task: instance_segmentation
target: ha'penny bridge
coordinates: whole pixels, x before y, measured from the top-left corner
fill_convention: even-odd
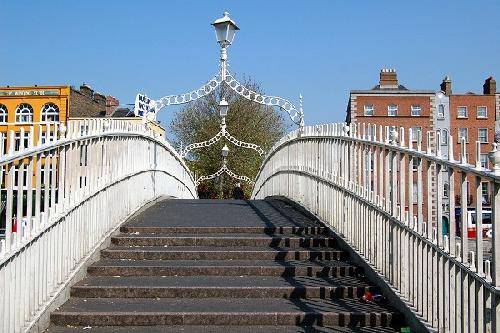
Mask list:
[[[65,126],[47,126],[47,140],[35,145],[33,129],[17,149],[0,147],[5,232],[0,241],[0,332],[417,332],[500,332],[500,152],[495,146],[490,156],[492,171],[468,163],[466,151],[442,153],[440,145],[432,146],[432,140],[440,141],[440,133],[420,133],[366,124],[332,124],[305,126],[303,110],[287,100],[257,94],[240,85],[226,70],[227,49],[237,27],[227,15],[214,23],[221,46],[221,72],[203,88],[196,92],[153,100],[141,95],[139,106],[147,117],[168,105],[186,103],[212,92],[219,84],[226,84],[246,99],[285,110],[299,127],[280,139],[267,153],[232,136],[223,121],[214,141],[224,139],[263,154],[263,163],[253,183],[252,200],[198,200],[196,187],[202,177],[196,179],[183,161],[190,151],[212,143],[191,144],[180,152],[145,126],[106,119],[71,121]],[[445,223],[443,205],[446,199],[451,213],[457,208],[467,211],[468,186],[480,195],[484,181],[490,182],[491,206],[486,207],[477,199],[475,223],[477,230],[482,230],[482,210],[491,210],[491,236],[477,232],[473,243],[467,236],[469,214],[449,214]],[[447,199],[442,194],[444,174],[450,183]],[[232,173],[224,158],[222,170],[237,178],[244,176]],[[491,244],[491,253],[483,251],[485,242]]]

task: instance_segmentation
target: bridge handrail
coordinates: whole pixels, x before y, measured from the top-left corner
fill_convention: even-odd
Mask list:
[[[283,195],[302,204],[321,219],[332,226],[390,285],[428,325],[440,331],[453,332],[469,328],[474,331],[500,332],[500,266],[493,264],[500,261],[500,224],[500,153],[495,146],[490,156],[494,171],[484,168],[480,165],[481,143],[476,143],[476,165],[468,164],[464,140],[461,140],[459,159],[455,160],[453,150],[453,137],[449,136],[447,150],[442,150],[440,133],[428,132],[423,135],[410,131],[406,141],[404,128],[393,129],[366,124],[351,124],[339,123],[306,127],[292,132],[280,139],[267,154],[256,178],[252,197],[258,199],[273,195]],[[461,211],[468,211],[467,182],[477,196],[475,211],[484,211],[482,182],[489,182],[487,197],[491,197],[492,225],[492,260],[483,260],[483,233],[476,232],[476,251],[469,251],[467,232],[469,214],[462,214],[460,238],[449,237],[456,234],[455,215],[455,192],[459,194]],[[449,233],[442,231],[445,215],[449,220]],[[448,180],[448,197],[445,201],[443,191]],[[480,228],[482,218],[476,218],[476,228]],[[447,202],[450,212],[444,211]],[[426,188],[429,196],[424,200]]]
[[[151,200],[164,195],[186,198],[197,198],[195,181],[183,160],[170,144],[143,124],[116,120],[95,119],[79,121],[69,121],[67,129],[56,124],[34,127],[17,135],[12,130],[6,136],[0,135],[0,167],[2,174],[0,181],[3,205],[1,215],[5,230],[4,240],[0,238],[0,284],[2,288],[0,295],[0,332],[20,332],[30,329],[53,303],[86,261],[100,245],[125,219]]]

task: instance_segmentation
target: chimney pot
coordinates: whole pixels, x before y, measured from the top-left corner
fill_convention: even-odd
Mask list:
[[[443,80],[440,86],[441,90],[442,91],[443,91],[445,95],[450,96],[452,93],[452,83],[450,78],[447,74],[443,79]]]
[[[483,85],[483,94],[488,95],[494,95],[496,92],[496,82],[492,76],[490,76],[490,77],[486,79],[484,84]]]
[[[379,84],[381,89],[388,88],[398,88],[398,83],[396,70],[395,69],[383,68],[380,72],[380,79]]]
[[[86,96],[90,98],[93,98],[94,91],[93,90],[90,86],[84,83],[80,86],[80,92]]]

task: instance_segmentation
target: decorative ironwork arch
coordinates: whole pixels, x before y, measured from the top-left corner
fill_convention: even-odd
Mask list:
[[[251,101],[264,105],[273,107],[276,106],[288,113],[291,120],[296,124],[303,127],[303,112],[302,105],[298,108],[292,103],[288,100],[277,96],[270,96],[261,94],[251,90],[246,87],[242,84],[228,71],[226,74],[226,77],[224,81],[228,87],[241,96]],[[302,98],[300,95],[300,101]]]
[[[216,172],[210,175],[204,176],[199,177],[196,181],[196,186],[198,186],[201,182],[215,178],[225,173],[234,179],[235,179],[246,182],[253,185],[253,181],[248,177],[243,175],[238,175],[233,172],[228,168],[226,163],[224,162],[223,166]]]
[[[223,137],[225,138],[234,145],[240,147],[247,149],[253,149],[261,156],[265,155],[265,151],[259,146],[255,144],[251,143],[244,142],[237,139],[233,136],[226,130],[226,126],[224,117],[221,124],[221,129],[215,136],[208,140],[202,142],[194,143],[188,145],[182,149],[180,153],[181,157],[185,158],[190,151],[201,148],[210,146],[220,141]]]
[[[188,103],[196,100],[209,94],[215,90],[223,81],[220,73],[218,73],[205,84],[201,87],[197,89],[190,92],[176,95],[171,95],[163,97],[158,100],[154,101],[155,105],[156,112],[165,107],[171,105],[179,105]]]

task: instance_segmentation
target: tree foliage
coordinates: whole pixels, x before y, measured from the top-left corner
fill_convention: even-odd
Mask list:
[[[192,143],[205,141],[215,136],[220,129],[219,101],[224,97],[229,104],[229,111],[226,117],[226,130],[238,140],[256,144],[267,152],[270,148],[285,132],[287,127],[283,112],[245,99],[224,85],[220,85],[213,93],[187,105],[176,113],[171,124],[171,131],[175,135],[178,147],[181,143],[185,146]],[[235,146],[223,138],[212,146],[191,151],[187,159],[187,163],[191,170],[199,176],[212,174],[218,171],[222,165],[221,149],[226,143],[230,150],[227,160],[228,168],[237,174],[254,179],[262,162],[263,156],[259,156],[256,151]],[[222,179],[214,179],[203,182],[199,187],[199,197],[218,198],[221,192],[221,184],[223,184],[223,198],[230,198],[234,186],[237,181],[224,174]],[[260,92],[259,84],[246,79],[244,85],[254,91]],[[252,184],[241,183],[247,197],[251,194]]]

